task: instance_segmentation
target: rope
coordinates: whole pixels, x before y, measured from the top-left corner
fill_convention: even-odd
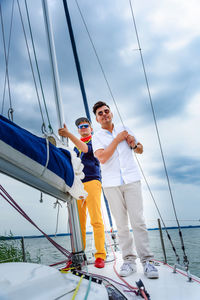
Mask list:
[[[79,273],[90,276],[95,277],[99,279],[108,281],[108,282],[110,281],[116,284],[121,286],[122,287],[127,288],[127,285],[121,283],[109,277],[100,275],[99,274],[91,273],[86,272],[81,270],[80,272],[79,270]],[[135,293],[135,290],[134,291],[128,287],[130,290],[130,291]],[[135,287],[136,290],[137,288]]]
[[[1,184],[0,186],[0,190],[3,192],[0,192],[0,196],[1,196],[15,209],[26,219],[35,227],[48,239],[50,243],[51,243],[64,255],[68,258],[71,257],[71,253],[67,250],[57,243],[52,239],[37,226],[30,218],[22,209],[14,200],[7,192],[2,186]]]
[[[7,51],[7,67],[8,65],[9,58],[10,48],[11,37],[12,27],[13,20],[14,8],[14,0],[13,0],[12,4],[11,19],[9,34],[8,50]],[[7,77],[7,73],[5,73],[4,84],[3,96],[2,105],[2,109],[1,113],[3,116],[3,111],[5,98],[6,82]],[[10,93],[9,94],[10,96]],[[11,100],[11,97],[10,98]]]
[[[49,161],[49,141],[47,137],[45,137],[46,141],[46,144],[47,148],[46,146],[47,152],[47,154],[46,163],[42,172],[40,176],[41,178],[43,176],[47,168]]]
[[[71,267],[64,269],[62,269],[58,270],[62,273],[66,273],[65,274],[72,270],[76,269],[76,267]]]
[[[39,82],[41,90],[43,100],[46,113],[48,121],[48,126],[50,130],[51,133],[53,133],[53,130],[51,125],[49,116],[48,111],[44,94],[44,92],[42,84],[40,72],[37,59],[35,47],[33,37],[31,26],[29,13],[28,10],[27,2],[28,1],[24,0],[25,1],[25,5],[26,11],[28,22],[29,28],[31,39],[33,50],[35,61],[36,66],[38,74]]]
[[[72,297],[72,300],[74,300],[78,292],[80,286],[83,278],[85,276],[83,275],[82,275],[76,288]]]
[[[64,260],[50,265],[49,266],[49,267],[58,266],[56,265],[67,263],[67,260]]]
[[[85,295],[84,300],[87,300],[89,294],[91,283],[92,277],[90,276],[88,285],[87,290]]]
[[[42,119],[43,127],[46,128],[45,125],[44,117],[43,115],[40,99],[37,86],[36,80],[35,76],[32,62],[29,48],[27,38],[24,24],[21,10],[19,2],[19,0],[17,0],[18,8],[20,16],[22,27],[24,35],[26,45],[28,54],[29,60],[30,65],[33,78],[35,88],[38,101],[41,117]]]
[[[110,246],[114,256],[114,263],[113,267],[114,271],[121,281],[123,281],[130,290],[130,291],[135,292],[137,290],[139,290],[142,295],[144,299],[148,300],[148,299],[144,290],[140,289],[137,287],[130,285],[125,279],[120,276],[116,269],[116,263],[117,261],[116,256],[113,249],[112,245],[110,243]]]
[[[3,109],[5,98],[6,80],[7,78],[8,88],[9,99],[10,105],[10,110],[9,108],[11,118],[8,118],[13,121],[13,111],[14,111],[12,107],[11,93],[10,88],[10,83],[8,69],[8,65],[9,53],[10,45],[11,35],[13,19],[14,4],[14,0],[13,0],[12,7],[11,17],[11,21],[9,35],[8,50],[8,54],[6,54],[6,48],[5,37],[4,30],[3,17],[2,13],[1,4],[0,5],[1,25],[2,29],[2,34],[4,49],[4,54],[6,66],[6,70],[4,82],[3,100],[2,101],[2,115],[3,113]]]
[[[13,121],[13,115],[14,109],[10,107],[8,110],[8,119],[12,121]]]
[[[172,191],[168,173],[165,161],[165,159],[162,147],[161,142],[160,136],[156,119],[155,111],[154,108],[151,95],[149,84],[145,67],[142,51],[141,47],[138,33],[136,23],[134,14],[131,0],[129,0],[129,1],[131,12],[134,28],[137,40],[138,48],[140,55],[141,61],[145,79],[147,89],[150,103],[151,108],[153,116],[155,126],[158,140],[161,154],[164,168],[168,186],[169,191],[172,204],[174,213],[176,220],[178,226],[181,243],[184,256],[184,264],[189,265],[189,260],[188,262],[187,256],[185,252],[185,249],[181,231],[180,226],[177,215],[174,201]]]

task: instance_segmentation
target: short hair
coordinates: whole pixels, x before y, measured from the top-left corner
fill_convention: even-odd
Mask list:
[[[78,128],[78,125],[82,122],[87,122],[91,127],[91,123],[89,119],[85,117],[82,117],[78,118],[75,122],[75,124]]]
[[[102,101],[99,101],[95,103],[93,107],[93,112],[96,116],[96,110],[101,107],[104,106],[108,106],[106,107],[110,108],[109,105]]]

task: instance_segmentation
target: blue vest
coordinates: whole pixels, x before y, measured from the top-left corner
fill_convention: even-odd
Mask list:
[[[76,152],[78,157],[80,157],[84,167],[83,171],[85,175],[85,178],[81,181],[83,182],[87,182],[93,180],[97,180],[101,181],[101,177],[100,166],[98,159],[94,157],[91,139],[87,144],[88,148],[88,152],[86,153],[82,152],[76,147],[74,147],[74,151]]]

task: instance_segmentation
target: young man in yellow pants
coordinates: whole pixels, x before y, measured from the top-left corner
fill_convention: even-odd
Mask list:
[[[63,128],[58,130],[59,135],[65,137],[69,138],[76,146],[74,150],[81,159],[84,166],[83,171],[86,177],[82,180],[84,187],[88,194],[87,198],[84,200],[78,200],[77,203],[79,214],[82,235],[84,248],[85,248],[86,244],[86,209],[87,207],[90,216],[91,224],[93,227],[95,245],[96,249],[95,258],[95,267],[99,268],[103,268],[105,264],[106,253],[104,245],[105,241],[105,235],[103,222],[101,212],[101,181],[100,168],[99,161],[94,157],[93,152],[91,140],[92,138],[92,129],[90,121],[87,118],[84,117],[77,119],[75,123],[78,128],[78,131],[81,137],[81,139],[76,138],[67,128],[65,124]]]

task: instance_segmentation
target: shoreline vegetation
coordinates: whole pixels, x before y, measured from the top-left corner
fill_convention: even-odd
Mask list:
[[[17,262],[25,262],[40,263],[41,261],[41,257],[39,253],[40,251],[39,249],[37,255],[34,260],[32,259],[29,251],[25,248],[24,243],[23,237],[22,236],[21,240],[17,239],[16,240],[11,231],[10,234],[4,236],[0,236],[0,263]]]

